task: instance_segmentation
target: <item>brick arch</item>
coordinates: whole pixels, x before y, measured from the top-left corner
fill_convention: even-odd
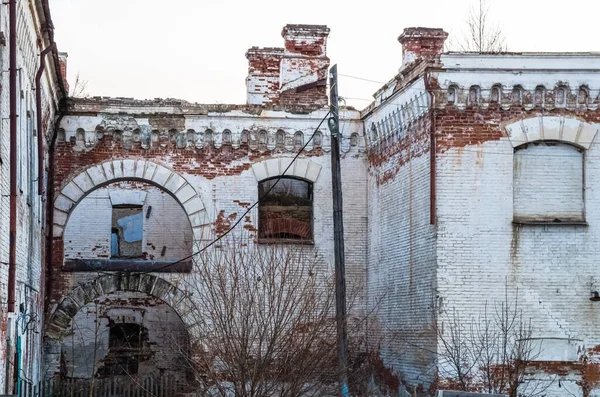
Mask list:
[[[210,238],[211,230],[204,204],[196,191],[190,183],[177,173],[163,166],[144,159],[135,160],[131,159],[120,159],[105,162],[88,168],[76,176],[61,189],[54,202],[54,212],[53,237],[62,237],[70,215],[79,202],[93,191],[114,182],[129,180],[135,180],[145,182],[156,186],[173,196],[175,200],[179,202],[187,215],[196,241]]]
[[[587,150],[594,140],[599,128],[597,124],[588,123],[572,117],[558,116],[539,116],[514,122],[505,126],[506,133],[513,147],[517,147],[530,142],[545,140],[557,140],[569,143]]]
[[[52,311],[46,326],[46,337],[51,340],[59,341],[68,329],[75,315],[86,305],[103,296],[118,292],[140,292],[158,298],[170,306],[179,316],[185,325],[190,336],[198,336],[199,332],[196,316],[190,316],[195,307],[189,295],[168,281],[156,275],[141,273],[116,273],[103,275],[93,280],[80,285],[69,292]]]
[[[256,163],[252,165],[252,170],[257,181],[261,181],[267,179],[283,175],[286,169],[293,160],[290,158],[280,158],[276,159],[271,159]],[[291,167],[285,172],[285,176],[295,177],[312,182],[313,184],[318,179],[322,166],[314,162],[307,159],[297,159]]]

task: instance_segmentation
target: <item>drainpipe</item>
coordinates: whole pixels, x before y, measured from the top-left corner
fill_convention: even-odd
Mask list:
[[[17,47],[16,16],[16,0],[9,0],[9,66],[10,130],[10,206],[9,215],[10,219],[9,234],[9,258],[8,281],[8,313],[15,313],[16,266],[17,220],[17,165],[18,161],[17,152],[17,137],[18,133],[17,122],[17,62],[16,51]]]
[[[431,76],[429,72],[425,72],[424,81],[426,90],[430,96],[430,225],[436,225],[436,153],[437,149],[435,131],[435,99],[430,80]]]
[[[45,297],[45,312],[47,312],[49,303],[49,294],[52,284],[52,254],[53,226],[53,208],[54,194],[53,190],[54,180],[54,152],[59,126],[64,114],[64,100],[69,96],[60,72],[60,68],[59,57],[56,44],[54,40],[54,27],[51,16],[48,0],[42,0],[42,6],[45,19],[45,30],[48,36],[49,41],[54,60],[54,68],[57,74],[58,80],[58,86],[62,95],[62,99],[58,107],[59,114],[55,122],[48,150],[49,161],[48,162],[48,179],[46,182],[47,191],[46,192],[46,231],[46,261],[45,290],[43,294]],[[41,137],[43,131],[40,129],[38,133]],[[41,116],[41,110],[38,110],[38,115]],[[41,97],[41,89],[37,94]],[[40,178],[43,178],[43,169]]]
[[[44,29],[47,33],[50,44],[54,46],[52,49],[55,69],[58,77],[57,82],[63,98],[67,98],[68,94],[64,82],[60,73],[60,66],[58,50],[57,49],[54,38],[54,27],[51,16],[50,11],[48,0],[42,0],[42,6],[44,14],[46,21]]]
[[[41,80],[46,64],[45,58],[50,51],[56,51],[56,43],[52,42],[46,49],[44,49],[40,55],[40,64],[36,76],[35,84],[36,96],[37,135],[38,151],[38,195],[44,195],[44,143],[42,113],[42,103]]]

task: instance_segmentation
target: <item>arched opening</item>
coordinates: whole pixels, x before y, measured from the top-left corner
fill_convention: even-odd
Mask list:
[[[192,265],[191,259],[171,266],[169,264],[191,255],[194,236],[188,217],[184,209],[177,200],[157,186],[139,181],[125,180],[108,184],[95,190],[81,200],[72,211],[64,231],[64,258],[63,271],[141,271],[158,270],[170,272],[190,270]]]
[[[82,282],[63,296],[60,302],[52,311],[46,323],[45,342],[45,368],[46,376],[61,380],[53,385],[67,392],[75,388],[104,390],[116,387],[138,391],[141,384],[157,388],[168,388],[160,395],[175,395],[182,392],[189,392],[195,367],[193,363],[196,352],[190,348],[200,335],[197,329],[198,314],[190,295],[164,279],[151,274],[127,273],[103,274],[87,282]],[[127,396],[136,394],[122,390]]]
[[[163,301],[146,293],[130,291],[120,291],[101,296],[84,306],[73,316],[60,344],[61,358],[61,374],[62,378],[91,379],[121,378],[127,380],[132,377],[143,380],[150,378],[157,380],[165,376],[183,381],[189,378],[189,336],[185,325],[174,309]]]

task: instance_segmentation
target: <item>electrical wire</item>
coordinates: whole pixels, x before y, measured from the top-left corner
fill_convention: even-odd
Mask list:
[[[272,191],[282,178],[284,178],[286,173],[304,151],[319,130],[322,125],[331,113],[332,112],[328,111],[314,130],[312,134],[302,148],[298,151],[289,164],[268,190],[253,204],[249,207],[247,209],[231,227],[222,234],[199,250],[193,253],[188,256],[167,264],[155,269],[141,273],[142,274],[155,273],[190,259],[202,253],[221,240],[231,232],[243,221],[253,208],[254,208]]]
[[[338,73],[338,76],[350,78],[363,81],[370,82],[383,85],[386,85],[387,83],[382,82],[370,79],[360,77],[344,74]]]

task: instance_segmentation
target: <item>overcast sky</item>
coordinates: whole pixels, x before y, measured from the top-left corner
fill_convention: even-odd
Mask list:
[[[442,27],[453,36],[461,36],[465,30],[465,19],[476,0],[371,0],[364,2],[333,0],[305,0],[299,1],[263,0],[49,0],[56,30],[55,37],[60,51],[68,52],[69,82],[73,82],[77,72],[87,83],[87,95],[132,97],[140,99],[163,97],[178,98],[201,103],[245,103],[246,51],[251,46],[282,46],[281,29],[286,24],[327,24],[331,29],[328,44],[328,54],[332,63],[337,63],[340,73],[378,81],[387,81],[395,75],[401,62],[401,48],[396,38],[406,26]],[[574,0],[559,2],[555,0],[488,0],[494,22],[502,27],[510,51],[600,51],[599,0]],[[347,78],[340,78],[340,96],[370,99],[378,84]],[[353,100],[348,102],[362,109],[369,101]]]

